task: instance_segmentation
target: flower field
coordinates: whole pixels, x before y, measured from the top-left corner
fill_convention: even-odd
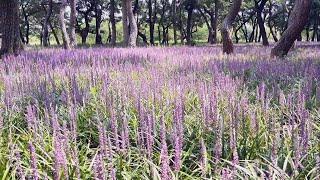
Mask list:
[[[235,55],[222,55],[220,47],[184,47],[117,49],[105,48],[81,49],[69,51],[54,49],[26,52],[18,56],[8,56],[0,62],[0,179],[164,179],[290,179],[320,179],[320,48],[308,47],[298,49],[285,59],[269,59],[269,48],[248,45],[237,46]]]

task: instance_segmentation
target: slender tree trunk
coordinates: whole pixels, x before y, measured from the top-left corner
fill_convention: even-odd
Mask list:
[[[159,23],[158,28],[158,37],[159,45],[161,43],[161,39],[162,39],[161,35],[161,31],[160,24],[162,23]]]
[[[316,19],[313,26],[312,42],[313,40],[314,42],[316,38],[318,33],[318,22]]]
[[[268,15],[269,14],[268,24],[270,31],[271,34],[275,42],[278,42],[277,33],[276,34],[273,30],[273,27],[271,23],[272,19],[270,18],[273,16],[272,12],[273,6],[271,1],[269,0],[270,4],[269,9]]]
[[[48,47],[49,45],[48,41],[49,39],[49,30],[48,32],[50,18],[52,13],[52,7],[53,1],[51,0],[49,0],[48,9],[47,11],[44,5],[42,5],[44,10],[46,11],[46,15],[44,21],[42,36],[42,43],[44,47]]]
[[[123,30],[123,44],[124,46],[128,46],[129,35],[129,31],[128,16],[128,9],[130,8],[132,8],[127,6],[127,1],[129,0],[122,0],[122,14]]]
[[[70,9],[71,7],[70,16],[70,45],[73,47],[77,45],[76,34],[76,23],[77,13],[76,6],[77,0],[70,0]]]
[[[186,39],[187,41],[187,45],[192,45],[192,35],[193,19],[194,4],[193,0],[191,0],[188,5],[187,10],[187,35]]]
[[[95,41],[97,42],[94,42],[98,45],[102,44],[102,38],[100,30],[101,28],[102,16],[101,18],[102,14],[102,10],[100,4],[97,2],[96,1],[95,8],[95,19],[96,21],[95,26],[96,24],[95,29],[96,35],[95,39],[96,37]]]
[[[278,42],[278,39],[276,34],[273,30],[272,26],[269,24],[269,26],[270,32],[275,42]]]
[[[50,20],[49,21],[49,25],[53,35],[54,35],[55,40],[58,46],[59,45],[61,44],[59,40],[58,36]],[[48,39],[50,39],[49,36]]]
[[[213,40],[214,36],[212,25],[212,19],[211,12],[209,12],[210,18],[210,24],[209,21],[206,15],[202,10],[201,8],[198,8],[198,10],[203,18],[208,29],[208,43],[213,44]]]
[[[163,29],[162,33],[163,35],[163,39],[161,43],[163,45],[168,45],[166,44],[167,40],[166,28],[162,23],[162,29]]]
[[[24,34],[23,36],[22,32],[20,28],[19,30],[21,41],[23,44],[26,44],[24,37]],[[41,38],[41,37],[40,36],[40,38]]]
[[[0,10],[3,15],[1,18],[3,22],[1,22],[2,30],[2,43],[0,52],[0,56],[4,55],[5,54],[19,54],[22,49],[23,51],[23,46],[21,42],[19,28],[19,4],[18,0],[1,0],[0,3]]]
[[[264,47],[265,46],[269,46],[268,38],[267,35],[266,30],[264,25],[264,21],[262,17],[262,12],[264,9],[265,5],[267,2],[267,0],[261,0],[260,5],[255,0],[255,5],[257,16],[257,22],[260,30],[260,34],[262,38],[263,42]]]
[[[252,31],[249,38],[249,42],[254,42],[256,31],[256,21],[254,18],[252,21],[253,24]]]
[[[23,43],[28,44],[29,44],[29,38],[30,30],[29,15],[27,14],[24,6],[22,6],[22,14],[24,18],[25,30],[25,40],[22,35],[21,30],[20,31],[20,35]]]
[[[310,24],[308,24],[306,28],[306,41],[309,41],[310,37]]]
[[[62,35],[63,45],[65,49],[70,49],[70,41],[67,31],[65,21],[65,16],[64,18],[66,6],[67,4],[66,0],[62,0],[61,5],[60,3],[59,14],[59,20],[61,31],[62,31]]]
[[[223,45],[223,52],[227,54],[230,54],[234,52],[233,46],[231,34],[232,34],[232,25],[241,7],[242,1],[243,0],[233,0],[231,7],[228,14],[225,18],[222,26],[221,33]]]
[[[176,16],[177,10],[177,0],[173,0],[172,5],[172,16],[173,32],[174,44],[177,44],[178,43],[177,36],[177,20]]]
[[[211,25],[214,31],[214,43],[217,43],[218,40],[217,39],[218,35],[217,37],[218,31],[217,32],[218,26],[218,22],[219,12],[220,2],[219,0],[215,0],[214,16],[214,19],[211,21],[212,25]]]
[[[116,7],[115,0],[110,0],[110,15],[111,31],[111,44],[112,46],[116,46],[116,37],[117,39],[116,35],[117,31],[116,33],[116,24],[115,15]]]
[[[296,0],[295,3],[293,10],[289,19],[289,22],[288,27],[283,34],[279,41],[271,51],[271,55],[272,57],[276,56],[281,57],[287,55],[287,54],[302,31],[307,23],[311,5],[311,0]]]
[[[148,41],[147,40],[147,36],[141,32],[139,30],[138,35],[140,37],[141,37],[145,45],[149,45]]]
[[[182,9],[180,6],[179,11],[179,24],[180,28],[179,26],[180,36],[180,42],[182,46],[184,43],[185,35],[183,30],[184,26],[183,28],[182,13]]]
[[[87,37],[89,33],[90,27],[90,23],[89,18],[87,13],[84,14],[85,26],[83,30],[81,30],[81,34],[82,44],[86,44],[87,42]]]
[[[153,13],[153,6],[152,8],[153,2],[152,4],[153,0],[148,0],[148,10],[149,26],[150,42],[151,45],[154,45],[154,28]]]

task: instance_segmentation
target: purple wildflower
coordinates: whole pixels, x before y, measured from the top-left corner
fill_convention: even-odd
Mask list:
[[[0,133],[1,133],[4,126],[4,121],[2,111],[2,109],[0,109]]]
[[[34,146],[32,142],[30,140],[29,142],[29,146],[28,144],[30,154],[31,166],[33,175],[33,179],[38,180],[39,178],[39,176],[37,168],[37,164],[36,151]]]
[[[114,110],[113,111],[112,107],[110,107],[110,115],[111,115],[110,119],[110,123],[111,129],[113,136],[113,140],[115,145],[118,151],[120,148],[119,138],[118,131],[118,125],[117,118],[116,118]]]
[[[202,176],[205,177],[207,173],[207,171],[208,165],[207,167],[208,162],[207,155],[207,151],[205,143],[203,138],[201,136],[200,140],[200,144],[201,158],[201,164]]]
[[[161,124],[160,130],[161,148],[161,152],[160,156],[161,162],[161,179],[164,180],[170,180],[170,168],[169,164],[168,149],[166,141],[166,130],[165,123],[163,117],[161,117],[160,120],[160,126]]]
[[[95,158],[93,167],[94,177],[95,180],[103,180],[107,179],[105,177],[105,170],[104,163],[103,159],[102,154],[98,153]]]
[[[184,110],[182,97],[181,93],[180,96],[175,105],[174,116],[174,126],[173,124],[174,130],[174,148],[175,152],[174,161],[174,167],[175,171],[179,171],[181,167],[181,161],[183,141],[183,128]]]
[[[100,119],[98,119],[98,128],[97,126],[98,130],[99,138],[99,143],[101,154],[103,157],[103,158],[107,157],[106,146],[106,139],[104,126]]]
[[[24,180],[25,178],[25,173],[22,166],[21,156],[21,152],[17,150],[17,152],[15,152],[16,163],[17,169],[17,174],[18,178]]]

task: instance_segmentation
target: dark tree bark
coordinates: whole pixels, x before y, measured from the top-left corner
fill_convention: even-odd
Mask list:
[[[219,12],[220,4],[220,0],[215,0],[214,16],[214,17],[215,18],[211,17],[211,25],[214,30],[213,29],[214,33],[214,36],[212,40],[212,43],[216,43],[218,42],[217,38],[218,30],[217,32],[218,26],[218,22]]]
[[[70,9],[71,7],[70,16],[70,45],[73,47],[77,45],[76,36],[76,21],[77,13],[76,6],[77,0],[70,0]]]
[[[309,41],[310,37],[310,24],[308,24],[306,28],[306,41]]]
[[[111,31],[111,37],[110,41],[112,46],[116,46],[116,37],[117,39],[116,35],[117,36],[116,32],[117,34],[116,29],[116,24],[115,15],[116,7],[115,0],[110,0],[110,15]]]
[[[60,3],[59,14],[59,21],[62,34],[62,37],[64,49],[70,49],[70,41],[69,36],[67,32],[65,21],[65,16],[64,18],[66,6],[67,4],[66,0],[62,0],[61,5]]]
[[[179,24],[180,38],[180,42],[182,46],[184,43],[185,36],[183,23],[182,16],[182,9],[183,8],[179,7]]]
[[[59,40],[58,36],[51,22],[49,20],[49,25],[53,35],[54,35],[54,37],[58,46],[59,45],[61,44]]]
[[[233,1],[228,14],[225,18],[222,26],[221,33],[223,45],[223,52],[227,54],[229,54],[233,53],[234,47],[233,49],[232,36],[231,38],[232,30],[232,25],[241,7],[242,1],[243,0],[233,0]]]
[[[95,13],[95,34],[96,34],[95,38],[95,42],[97,45],[101,45],[102,43],[101,29],[102,17],[102,8],[99,3],[99,1],[95,1],[95,11],[94,9]]]
[[[270,4],[269,9],[268,15],[269,13],[268,23],[268,27],[269,25],[270,32],[275,42],[278,42],[277,34],[274,32],[272,24],[272,19],[273,15],[272,12],[273,6],[272,2],[269,0]]]
[[[208,35],[209,33],[208,38],[208,43],[213,44],[212,42],[214,37],[213,33],[213,29],[211,23],[209,23],[209,21],[207,17],[204,12],[203,12],[201,8],[198,9],[202,17],[203,17],[208,29]],[[206,12],[206,8],[204,7],[203,8]],[[210,19],[211,21],[211,18]]]
[[[122,0],[122,14],[123,30],[123,45],[126,46],[128,45],[129,36],[129,32],[128,15],[128,8],[130,7],[127,7],[127,1],[129,0]]]
[[[256,30],[256,19],[253,17],[251,20],[253,25],[252,30],[252,31],[249,38],[249,42],[253,42],[255,40]]]
[[[319,35],[318,30],[318,20],[315,20],[314,25],[313,23],[313,28],[312,41],[315,41],[316,37],[318,42],[319,40],[318,36],[319,37],[318,33]]]
[[[178,43],[177,36],[177,20],[176,16],[177,10],[177,0],[173,0],[172,3],[172,16],[173,32],[174,44],[177,44]]]
[[[186,7],[187,11],[187,34],[186,38],[187,42],[187,45],[192,45],[192,35],[193,19],[193,12],[195,8],[196,1],[194,0],[189,0]]]
[[[88,17],[85,17],[85,26],[81,33],[82,44],[86,44],[87,39],[90,29],[90,22]]]
[[[48,31],[49,27],[49,23],[52,12],[52,8],[53,2],[52,0],[49,0],[48,7],[47,11],[46,9],[43,3],[42,6],[46,13],[46,15],[44,19],[43,25],[42,40],[42,44],[44,47],[48,47],[49,45],[49,29]]]
[[[160,16],[161,17],[159,21],[159,29],[158,27],[159,33],[159,43],[163,45],[166,45],[167,41],[167,36],[166,32],[167,26],[165,24],[166,20],[165,13],[166,15],[167,5],[168,5],[166,1],[165,0],[161,0],[163,1],[160,1],[162,5]],[[161,28],[162,28],[162,40],[161,40],[160,36],[161,38],[161,30],[160,32]]]
[[[219,0],[215,0],[214,7],[212,7],[209,9],[208,9],[204,6],[202,7],[204,11],[203,13],[201,9],[200,7],[199,10],[204,19],[206,24],[208,28],[208,43],[213,44],[215,44],[217,41],[217,27],[219,8]],[[210,17],[209,20],[207,18],[205,14],[206,12],[209,16]]]
[[[141,39],[142,38],[143,41],[145,45],[149,45],[148,41],[147,40],[147,36],[141,32],[139,30],[138,35]]]
[[[271,56],[274,57],[274,56],[281,57],[286,56],[289,51],[294,44],[294,43],[297,39],[301,33],[307,23],[311,5],[311,0],[296,0],[295,3],[293,10],[289,18],[289,22],[288,27],[283,34],[279,41],[271,51]]]
[[[21,32],[20,33],[22,41],[25,44],[29,44],[30,27],[29,18],[30,14],[27,13],[24,5],[21,6],[22,12],[22,14],[24,18],[25,32],[25,39],[23,36]]]
[[[4,55],[5,54],[19,54],[22,49],[23,51],[23,46],[21,42],[19,28],[19,4],[18,0],[1,0],[0,3],[0,10],[3,16],[1,17],[2,23],[1,21],[2,31],[2,43],[0,52],[0,56]]]
[[[262,17],[262,13],[267,2],[267,0],[261,0],[260,4],[257,3],[259,2],[255,0],[255,5],[257,16],[257,22],[260,30],[260,34],[262,38],[263,42],[264,47],[265,46],[269,46],[268,38],[267,35],[266,30],[264,24],[264,19]]]
[[[148,10],[149,26],[150,42],[151,45],[155,45],[154,38],[154,33],[155,23],[154,18],[153,5],[152,7],[153,3],[152,4],[153,0],[148,0]],[[156,1],[155,3],[157,3]]]
[[[90,14],[94,9],[94,4],[90,4],[90,8],[89,6],[85,11],[78,9],[77,10],[79,13],[80,14],[82,15],[84,19],[85,26],[82,30],[81,27],[77,22],[77,28],[76,30],[80,33],[82,44],[86,44],[87,38],[90,31]]]

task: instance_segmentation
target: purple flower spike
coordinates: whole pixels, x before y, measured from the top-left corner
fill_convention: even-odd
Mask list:
[[[36,151],[34,146],[32,142],[30,141],[29,140],[29,145],[28,145],[31,158],[30,161],[31,159],[31,166],[33,175],[33,179],[38,180],[39,178],[39,176],[37,168],[37,164]]]
[[[161,147],[161,152],[160,156],[161,162],[161,179],[164,180],[170,180],[170,168],[169,164],[168,149],[166,141],[166,130],[165,123],[163,118],[162,116],[160,121],[161,125],[160,129]]]

